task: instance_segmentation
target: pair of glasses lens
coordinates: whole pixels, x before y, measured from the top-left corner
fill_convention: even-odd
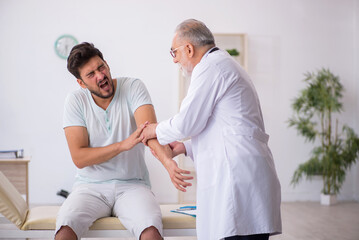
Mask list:
[[[175,54],[177,50],[181,47],[185,46],[186,45],[182,45],[172,50],[171,48],[170,53],[173,58],[177,57],[176,56],[176,54]]]

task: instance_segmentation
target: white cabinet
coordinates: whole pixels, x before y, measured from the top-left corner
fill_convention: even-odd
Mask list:
[[[4,159],[0,159],[0,170],[8,179],[15,187],[18,190],[20,194],[24,194],[26,197],[26,201],[29,206],[29,192],[28,167],[31,157],[23,157],[25,158]]]
[[[221,49],[230,51],[235,49],[239,54],[238,56],[233,56],[240,64],[245,70],[248,70],[247,48],[248,43],[247,36],[248,35],[244,33],[234,34],[216,33],[218,34],[214,34],[215,41],[217,46]]]

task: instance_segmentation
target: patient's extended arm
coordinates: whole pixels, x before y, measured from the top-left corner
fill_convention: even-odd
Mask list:
[[[190,171],[183,170],[179,168],[177,164],[172,158],[172,152],[171,148],[167,145],[163,146],[158,143],[157,139],[150,139],[147,143],[150,148],[154,151],[157,157],[169,173],[172,182],[177,189],[183,191],[187,191],[184,189],[192,184],[185,181],[188,180],[193,179],[193,177],[184,175],[186,174],[190,174]],[[151,105],[143,105],[136,110],[134,114],[137,126],[141,126],[146,122],[153,123],[157,123],[154,107]]]

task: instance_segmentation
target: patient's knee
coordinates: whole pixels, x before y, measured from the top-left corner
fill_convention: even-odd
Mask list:
[[[62,226],[58,231],[55,236],[55,240],[77,240],[77,237],[74,231],[68,226]]]
[[[141,233],[140,240],[161,240],[163,239],[160,234],[156,227],[152,226],[147,228]]]

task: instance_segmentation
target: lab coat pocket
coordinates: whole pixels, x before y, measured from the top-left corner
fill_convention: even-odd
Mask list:
[[[250,153],[249,144],[246,144],[247,140],[242,138],[249,138],[251,137],[246,137],[239,135],[229,135],[224,138],[224,142],[225,160],[229,167],[230,175],[230,179],[234,182],[249,183],[252,178],[252,171],[250,168],[255,166],[251,166],[251,159],[252,157]]]
[[[197,165],[196,171],[197,177],[197,185],[198,189],[207,189],[214,186],[216,182],[218,169],[216,167],[216,161],[219,159],[216,159],[213,149],[205,149],[199,153],[198,154],[197,161],[196,165]]]
[[[266,133],[256,132],[260,130],[241,126],[230,126],[232,127],[227,127],[223,130],[224,146],[225,158],[228,163],[230,170],[231,174],[231,179],[236,182],[241,183],[251,183],[255,178],[258,173],[258,165],[262,160],[261,146],[266,144],[265,141],[268,141]]]

